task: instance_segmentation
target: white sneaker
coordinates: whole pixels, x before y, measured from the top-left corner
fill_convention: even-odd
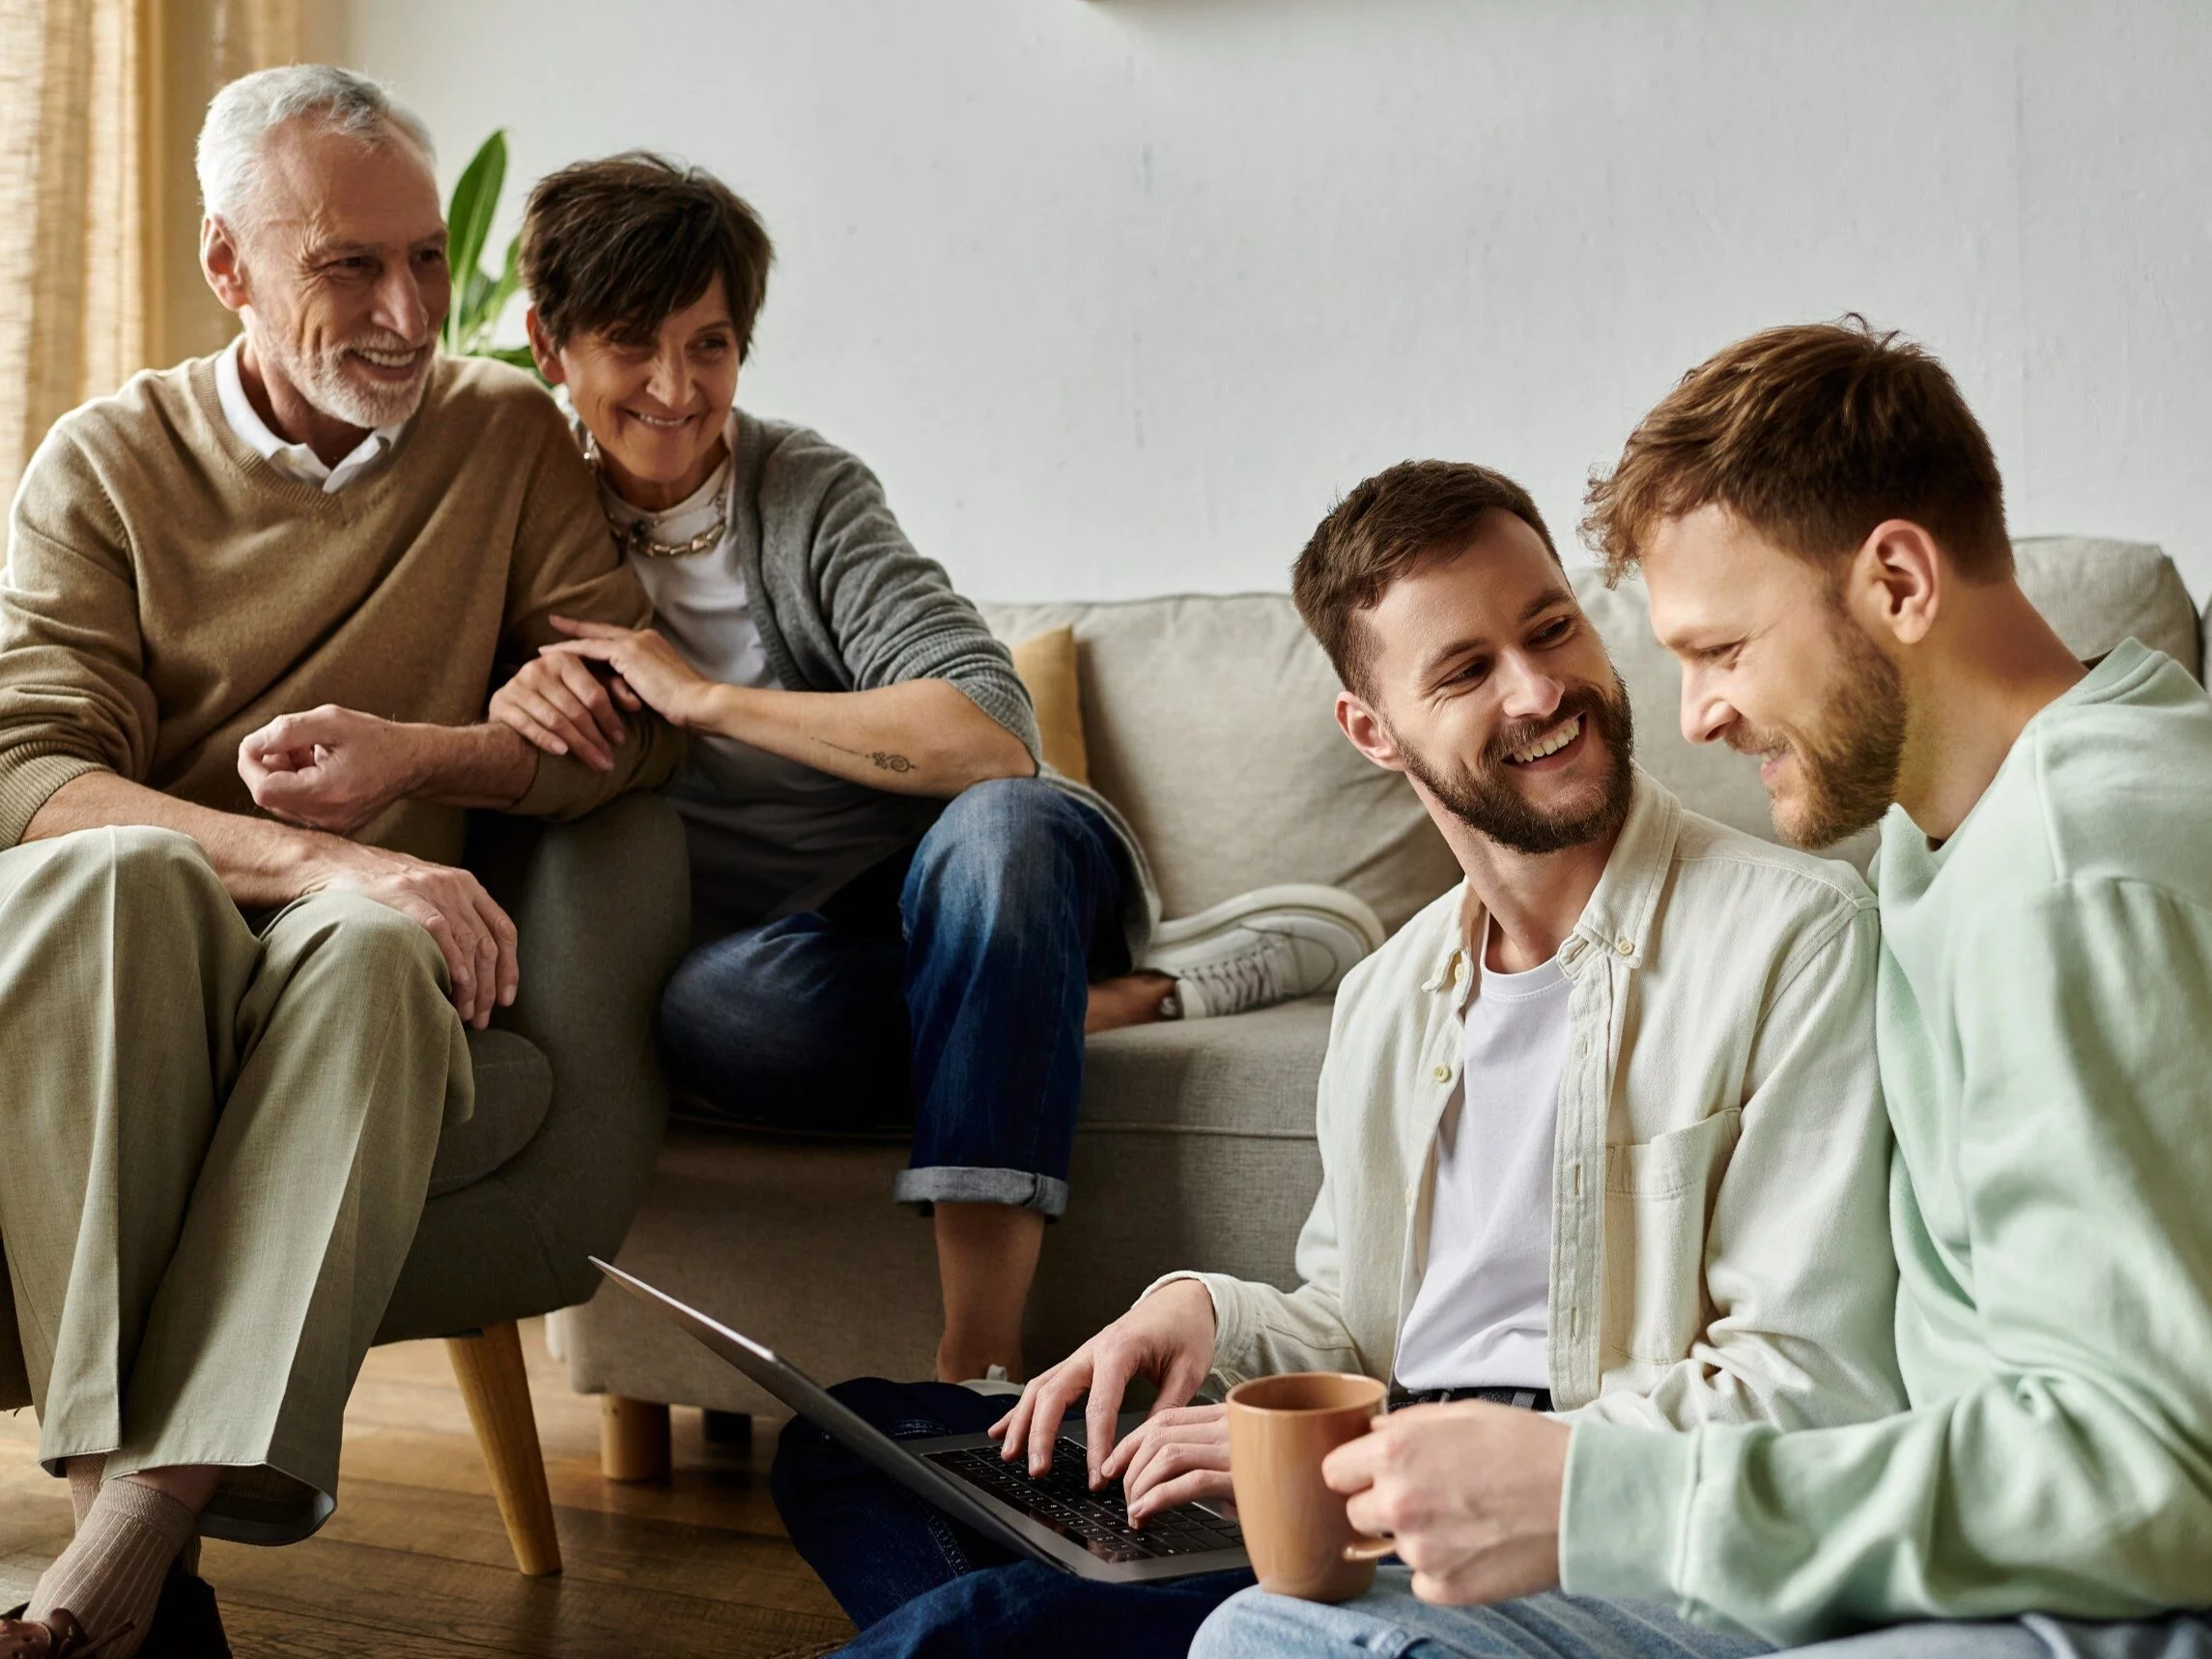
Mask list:
[[[1384,929],[1370,907],[1348,892],[1316,884],[1290,884],[1259,889],[1158,928],[1139,968],[1172,976],[1177,983],[1164,1010],[1171,1017],[1205,1018],[1250,1011],[1335,988],[1347,972],[1384,941]]]

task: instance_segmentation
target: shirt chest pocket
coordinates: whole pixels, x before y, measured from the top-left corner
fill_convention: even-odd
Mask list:
[[[1607,1146],[1604,1221],[1604,1317],[1602,1346],[1606,1352],[1659,1364],[1683,1359],[1712,1316],[1703,1273],[1708,1228],[1721,1177],[1740,1131],[1741,1110],[1731,1108],[1645,1143]]]

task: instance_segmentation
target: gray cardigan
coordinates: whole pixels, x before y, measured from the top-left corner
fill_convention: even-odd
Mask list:
[[[808,428],[757,418],[740,410],[731,523],[753,616],[776,678],[788,689],[826,692],[865,690],[925,677],[948,680],[1039,757],[1035,709],[1005,644],[992,635],[975,607],[953,589],[943,568],[912,548],[889,507],[881,484],[866,465]],[[1145,853],[1123,816],[1097,792],[1040,764],[1038,776],[1097,811],[1117,832],[1136,878],[1123,918],[1132,958],[1142,951],[1160,913],[1157,889]]]

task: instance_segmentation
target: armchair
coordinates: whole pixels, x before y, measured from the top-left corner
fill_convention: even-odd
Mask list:
[[[517,923],[521,977],[518,997],[487,1032],[468,1037],[478,1090],[475,1116],[441,1143],[417,1236],[386,1309],[377,1342],[445,1336],[520,1568],[532,1576],[559,1571],[560,1559],[516,1322],[588,1299],[599,1277],[585,1258],[617,1250],[652,1179],[666,1111],[653,1031],[660,989],[687,945],[690,914],[688,862],[681,823],[665,800],[634,792],[568,825],[479,814],[465,859]],[[31,1404],[4,1262],[0,1256],[0,1411]]]

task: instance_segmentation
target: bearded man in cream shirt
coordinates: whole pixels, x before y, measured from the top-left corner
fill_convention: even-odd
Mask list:
[[[954,1387],[846,1384],[846,1399],[897,1434],[990,1431],[1041,1474],[1063,1413],[1087,1393],[1092,1483],[1122,1478],[1133,1521],[1231,1492],[1222,1407],[1189,1404],[1201,1386],[1298,1369],[1355,1371],[1393,1381],[1395,1403],[1429,1412],[1470,1398],[1668,1429],[1724,1420],[1822,1426],[1881,1416],[1901,1399],[1891,1331],[1896,1272],[1886,1230],[1887,1133],[1871,1043],[1878,935],[1873,898],[1855,873],[1699,818],[1633,764],[1630,704],[1529,496],[1482,467],[1427,461],[1397,466],[1361,484],[1325,518],[1296,564],[1293,595],[1344,681],[1335,712],[1348,739],[1377,764],[1407,775],[1467,875],[1347,978],[1339,996],[1316,1110],[1323,1182],[1297,1246],[1297,1290],[1204,1273],[1174,1273],[1069,1359],[1030,1383],[1012,1413]],[[924,1653],[946,1630],[965,1630],[973,1649],[1182,1652],[1210,1607],[1252,1581],[1247,1572],[1150,1586],[1102,1586],[1023,1561],[890,1497],[868,1503],[869,1475],[802,1422],[786,1433],[775,1492],[795,1542],[864,1628],[852,1654]],[[1754,1647],[1647,1608],[1554,1597],[1528,1604],[1531,1617],[1631,1625],[1651,1653],[1717,1656]],[[1149,1419],[1117,1445],[1112,1433],[1127,1384],[1141,1375],[1160,1388]]]

